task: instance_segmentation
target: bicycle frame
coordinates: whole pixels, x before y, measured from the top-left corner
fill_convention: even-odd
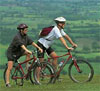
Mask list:
[[[19,70],[22,72],[23,76],[24,77],[21,77],[13,76],[12,79],[23,79],[23,78],[27,79],[32,68],[35,64],[37,60],[37,59],[33,54],[33,57],[28,60],[26,60],[22,62],[21,63],[17,61],[18,63],[18,65],[17,65],[13,74],[14,75],[18,69]],[[32,60],[33,60],[32,63],[29,68],[27,73],[25,74],[24,70],[23,69],[22,64],[24,64]]]
[[[38,71],[34,71],[34,79],[36,82],[37,84],[39,80],[39,83],[43,84],[48,83],[46,84],[51,83],[55,83],[57,79],[58,79],[61,72],[65,66],[67,64],[68,64],[69,63],[69,65],[68,70],[68,74],[71,80],[78,83],[82,83],[90,81],[92,79],[93,75],[94,72],[92,67],[87,61],[83,60],[76,60],[74,56],[72,56],[72,54],[70,50],[67,50],[69,51],[65,54],[58,56],[57,56],[53,58],[49,57],[47,58],[47,62],[45,62],[45,64],[41,66],[43,68],[41,68],[39,76],[41,77],[38,77],[42,79],[38,79],[37,73],[36,72]],[[62,65],[58,67],[60,68],[56,70],[58,71],[55,70],[51,63],[52,63],[52,60],[55,59],[62,58],[60,57],[64,57],[67,58],[62,61],[64,61]],[[48,68],[49,66],[50,68],[49,70],[45,69],[47,66],[47,63],[51,64],[51,67],[49,64]],[[72,60],[70,63],[69,62],[70,61],[68,60]],[[87,69],[84,69],[85,68]]]
[[[65,60],[63,64],[58,71],[56,73],[56,77],[60,74],[63,69],[70,59],[74,62],[74,66],[75,66],[78,72],[82,72],[81,71],[78,65],[77,66],[77,61],[76,60],[72,55],[70,50],[67,50],[69,51],[65,54],[60,56],[53,57],[56,58],[60,58],[65,56],[69,56],[68,57],[66,60],[66,62]],[[48,62],[50,62],[51,59],[54,59],[52,58],[48,58]]]

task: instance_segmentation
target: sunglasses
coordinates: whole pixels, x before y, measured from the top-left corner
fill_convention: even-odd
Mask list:
[[[64,22],[60,22],[58,23],[65,24],[65,22]]]

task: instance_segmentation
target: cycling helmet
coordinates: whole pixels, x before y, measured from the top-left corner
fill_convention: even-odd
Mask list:
[[[25,24],[19,24],[17,28],[18,29],[22,29],[27,28],[29,27]]]
[[[55,19],[53,19],[57,22],[66,22],[66,19],[63,17],[58,17]]]

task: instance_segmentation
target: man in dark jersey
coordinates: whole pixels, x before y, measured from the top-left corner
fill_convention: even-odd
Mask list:
[[[8,48],[7,52],[8,64],[8,68],[6,72],[6,87],[11,87],[9,79],[10,75],[10,72],[13,66],[13,62],[17,60],[19,58],[24,55],[26,55],[26,59],[28,60],[29,59],[31,54],[33,53],[27,49],[28,44],[29,45],[32,45],[38,49],[39,49],[40,52],[44,51],[35,43],[31,40],[27,34],[28,28],[27,30],[28,26],[25,24],[20,24],[20,26],[19,24],[17,28],[19,31],[15,36],[12,41],[9,47]]]

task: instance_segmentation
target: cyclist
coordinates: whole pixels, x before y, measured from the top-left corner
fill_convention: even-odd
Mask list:
[[[17,60],[19,58],[24,55],[26,55],[26,57],[27,61],[30,57],[30,55],[33,53],[31,51],[26,48],[28,47],[26,46],[31,45],[35,47],[39,49],[38,50],[40,51],[40,53],[44,51],[37,45],[37,44],[33,42],[27,34],[28,28],[29,27],[25,24],[19,24],[17,28],[19,31],[18,32],[13,39],[10,45],[7,50],[8,65],[8,68],[6,72],[6,87],[11,87],[10,82],[9,84],[10,80],[9,82],[10,72],[13,66],[13,62]]]
[[[73,44],[71,45],[77,47],[77,44],[74,43],[69,36],[65,33],[63,29],[64,29],[66,21],[67,20],[63,17],[58,17],[55,19],[54,20],[56,24],[56,26],[54,26],[54,27],[50,33],[46,36],[39,38],[38,42],[37,43],[38,46],[43,49],[43,53],[38,52],[37,55],[41,62],[42,61],[44,60],[44,56],[45,50],[49,56],[53,58],[54,62],[53,60],[53,63],[52,63],[56,70],[57,68],[57,58],[55,58],[57,55],[55,51],[51,48],[52,43],[53,45],[54,40],[59,39],[61,42],[65,47],[66,48],[72,50],[73,50],[73,48],[68,46],[65,40],[66,38],[70,43],[71,44]],[[65,39],[64,38],[65,36]]]

